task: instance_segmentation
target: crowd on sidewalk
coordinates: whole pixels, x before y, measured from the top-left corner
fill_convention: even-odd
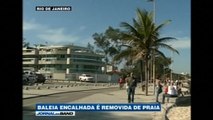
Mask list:
[[[154,82],[156,87],[155,88],[156,102],[159,102],[159,96],[162,92],[162,102],[160,103],[164,104],[165,102],[165,98],[167,98],[167,102],[169,102],[169,98],[174,97],[184,96],[184,94],[182,92],[182,83],[178,81],[167,80],[163,81],[158,78],[158,79],[154,80],[156,81]],[[137,80],[133,73],[131,73],[126,76],[127,77],[122,77],[118,80],[119,84],[119,88],[121,89],[125,86],[127,90],[128,99],[128,103],[134,102],[134,99],[135,89],[137,86]]]
[[[155,88],[155,102],[161,103],[163,106],[165,102],[166,97],[167,99],[167,103],[169,103],[169,99],[172,98],[184,97],[184,95],[182,91],[183,84],[180,82],[176,80],[177,81],[167,80],[163,81],[159,79],[155,79],[157,80],[154,82],[156,87]],[[167,113],[164,115],[168,118],[172,120],[190,120],[191,118],[191,106],[190,101],[186,101],[186,100],[183,102],[187,102],[190,104],[187,106],[177,106],[173,108]],[[134,103],[134,96],[137,85],[136,79],[132,73],[128,75],[127,76],[126,78],[122,77],[119,79],[120,89],[121,89],[125,86],[126,86],[127,92],[128,97],[127,98],[128,103]],[[163,101],[159,102],[159,96],[162,95],[162,100]],[[174,104],[176,104],[175,102]]]

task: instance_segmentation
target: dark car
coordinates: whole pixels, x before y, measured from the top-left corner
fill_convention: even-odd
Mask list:
[[[44,75],[42,74],[36,73],[37,78],[35,83],[45,83],[46,79]]]
[[[31,71],[23,71],[22,77],[23,81],[23,85],[31,85],[35,83],[37,79],[37,77],[35,73]]]

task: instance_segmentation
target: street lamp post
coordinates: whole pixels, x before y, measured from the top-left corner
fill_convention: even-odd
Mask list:
[[[155,57],[154,53],[155,55],[155,50],[154,48],[153,55],[153,67],[152,65],[153,69],[153,82],[154,90],[153,94],[155,95],[155,82],[154,84],[155,78]],[[153,0],[153,20],[155,24],[155,0]]]
[[[153,20],[155,24],[155,14],[156,4],[155,6],[156,3],[155,2],[157,1],[153,0],[147,0],[148,2],[152,2],[153,4]]]
[[[152,56],[152,72],[153,84],[154,88],[153,93],[154,96],[155,94],[155,86],[156,88],[155,81],[155,55],[154,57],[155,52],[155,48],[154,48]],[[156,2],[155,4],[156,1],[154,0],[147,0],[148,2],[152,2],[153,4],[153,21],[155,24],[155,14],[156,4],[155,6]]]

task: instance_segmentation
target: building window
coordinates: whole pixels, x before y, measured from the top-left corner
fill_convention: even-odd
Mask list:
[[[65,55],[61,55],[60,58],[65,58]]]

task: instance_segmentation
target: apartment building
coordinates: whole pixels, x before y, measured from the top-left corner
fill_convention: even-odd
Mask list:
[[[103,72],[103,68],[105,65],[103,61],[102,63],[102,60],[104,56],[100,54],[96,53],[85,47],[76,46],[72,45],[63,45],[59,46],[38,46],[34,48],[33,47],[23,48],[23,69],[30,69],[35,71],[39,71],[42,73],[48,74],[59,73],[67,74],[74,73],[92,73],[99,74]]]

